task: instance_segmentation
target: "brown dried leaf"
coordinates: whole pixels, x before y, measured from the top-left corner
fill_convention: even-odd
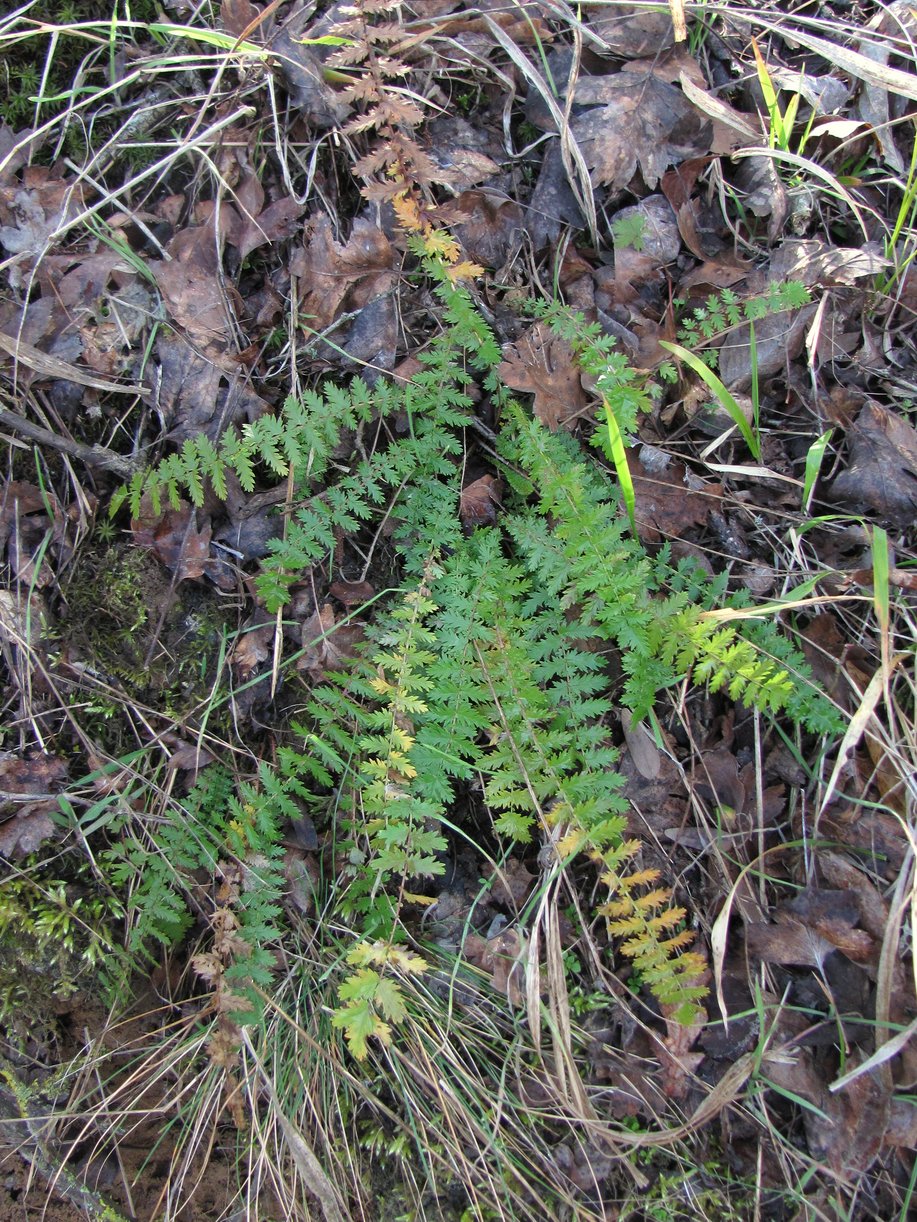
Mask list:
[[[168,762],[168,770],[173,771],[188,771],[195,775],[201,770],[215,761],[216,757],[208,750],[199,744],[187,743],[177,740],[177,744],[171,752]]]
[[[498,369],[499,376],[509,388],[534,394],[534,414],[544,425],[554,432],[563,425],[572,426],[574,420],[587,406],[588,400],[570,346],[550,331],[546,324],[538,323],[520,337],[518,341],[504,347],[504,359]]]
[[[769,240],[773,242],[781,235],[789,209],[788,195],[776,168],[773,158],[765,155],[755,155],[740,160],[735,179],[743,192],[743,206],[747,208],[756,216],[769,218],[767,231]]]
[[[490,863],[485,869],[485,877],[493,879],[491,893],[496,901],[515,910],[520,909],[528,899],[538,876],[531,873],[519,858],[508,858],[500,868]]]
[[[300,312],[309,317],[309,327],[319,332],[326,328],[343,310],[360,310],[375,299],[390,292],[394,282],[394,252],[386,235],[366,218],[358,217],[354,222],[350,238],[345,245],[335,241],[330,217],[322,213],[307,224],[304,235],[305,245],[295,252],[291,261],[291,272],[302,280],[305,291]]]
[[[875,964],[879,949],[877,941],[864,930],[854,927],[860,915],[855,897],[848,891],[808,889],[774,911],[775,924],[749,924],[746,928],[746,945],[749,953],[767,962],[787,965],[810,966],[821,969],[827,956],[836,949],[857,964]]]
[[[464,487],[461,492],[459,512],[462,521],[468,529],[495,524],[502,497],[502,483],[492,475],[486,474]]]
[[[271,654],[275,630],[275,623],[271,620],[264,623],[256,623],[248,626],[241,631],[236,640],[230,655],[231,664],[238,670],[240,678],[244,680],[249,678]]]
[[[599,48],[599,53],[629,59],[661,52],[672,46],[674,41],[674,31],[671,12],[668,8],[648,9],[639,4],[619,2],[611,8],[606,4],[587,4],[582,6],[586,13],[589,26],[608,46]]]
[[[655,461],[655,452],[644,446],[639,457],[628,454],[628,464],[631,471],[635,496],[635,513],[640,539],[646,543],[657,543],[663,538],[677,538],[691,528],[705,525],[712,509],[716,508],[722,496],[722,485],[714,483],[707,484],[702,491],[692,489],[686,485],[687,469],[683,463]]]
[[[751,923],[745,927],[745,941],[748,954],[765,962],[787,966],[792,965],[822,968],[825,958],[834,950],[834,946],[818,934],[799,922],[783,922],[779,924]]]
[[[838,1175],[855,1179],[871,1167],[882,1149],[888,1124],[890,1105],[889,1091],[882,1083],[880,1073],[863,1073],[841,1090],[823,1095],[819,1106],[822,1114],[805,1109],[803,1116],[810,1154],[825,1163]]]
[[[226,349],[233,334],[230,301],[225,284],[221,281],[214,233],[210,226],[202,225],[181,230],[167,245],[168,260],[149,260],[148,265],[155,278],[170,317],[181,326],[191,340],[205,350],[218,353]]]
[[[67,778],[68,768],[66,761],[52,755],[38,755],[28,758],[7,757],[0,760],[0,815],[9,816],[0,826],[0,855],[9,859],[18,859],[38,850],[46,841],[58,835],[60,830],[50,817],[50,812],[58,810],[58,804],[55,795]],[[25,801],[19,800],[20,796],[34,799]]]
[[[492,973],[493,987],[499,992],[505,994],[512,1008],[521,1008],[525,1003],[525,965],[526,945],[518,930],[514,928],[505,931],[487,940],[487,945],[481,964],[483,969]]]
[[[376,592],[374,586],[366,581],[355,581],[337,580],[330,588],[328,592],[329,596],[337,599],[349,609],[355,606],[363,605],[373,598]]]
[[[353,623],[338,625],[332,604],[325,603],[302,625],[303,656],[297,661],[297,669],[308,673],[314,682],[320,682],[326,672],[343,670],[356,654],[366,632],[362,625]]]
[[[17,289],[23,282],[23,273],[45,252],[55,232],[80,213],[85,199],[82,184],[54,176],[48,167],[28,166],[23,172],[22,181],[0,187],[0,245],[11,255],[19,256],[11,264],[8,273],[12,287]]]
[[[210,555],[211,533],[211,518],[204,516],[202,524],[198,525],[198,512],[188,505],[184,505],[178,510],[167,508],[158,517],[153,515],[148,505],[144,505],[141,518],[132,520],[131,527],[135,542],[140,546],[149,548],[161,563],[175,575],[176,581],[188,579],[197,580],[206,575],[213,576],[216,566]]]
[[[0,761],[0,790],[14,794],[46,797],[57,790],[66,779],[68,774],[68,763],[55,755],[40,754],[26,758],[20,758],[8,755]]]
[[[912,527],[917,511],[917,432],[911,424],[870,400],[864,406],[848,432],[850,459],[847,469],[838,476],[831,487],[829,494],[832,500],[856,511],[872,514],[901,529]]]
[[[778,279],[799,280],[807,286],[831,287],[838,286],[854,286],[859,279],[879,275],[889,264],[876,245],[854,248],[832,246],[817,240],[799,240],[783,244],[772,270]]]
[[[687,100],[681,90],[661,79],[654,72],[625,70],[613,76],[582,78],[576,86],[575,106],[591,108],[574,116],[570,127],[582,151],[595,186],[607,184],[612,192],[625,190],[639,168],[645,183],[652,190],[669,166],[706,153],[710,145],[712,126]]]
[[[454,225],[454,231],[470,260],[488,267],[501,268],[521,240],[524,217],[521,207],[503,193],[485,188],[463,191],[451,206],[465,218]]]
[[[38,850],[43,844],[57,835],[59,830],[47,814],[47,803],[26,803],[14,817],[0,824],[0,855],[9,859],[20,859]]]
[[[309,915],[315,907],[315,898],[321,888],[321,872],[314,853],[306,852],[295,846],[287,845],[285,849],[284,864],[284,877],[287,884],[285,902],[304,915]]]
[[[780,922],[785,919],[802,921],[852,960],[859,963],[876,962],[878,954],[877,942],[866,931],[855,927],[860,918],[860,907],[856,896],[852,891],[810,888],[799,893],[779,909],[775,915]]]
[[[249,29],[261,14],[261,10],[248,0],[222,0],[220,11],[223,28],[234,37],[239,38],[245,30]]]

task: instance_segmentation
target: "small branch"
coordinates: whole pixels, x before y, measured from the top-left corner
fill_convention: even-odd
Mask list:
[[[123,480],[129,479],[136,469],[136,464],[131,460],[105,447],[97,445],[90,446],[60,435],[33,423],[16,413],[0,408],[0,425],[10,429],[42,445],[47,445],[67,454],[89,465],[112,471]]]

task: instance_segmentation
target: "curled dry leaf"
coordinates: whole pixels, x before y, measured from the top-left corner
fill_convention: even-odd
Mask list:
[[[502,267],[521,239],[524,216],[522,208],[505,194],[486,188],[463,191],[452,206],[465,218],[453,226],[468,258],[479,264],[495,268]]]
[[[356,654],[365,634],[363,626],[355,623],[338,624],[332,605],[324,602],[302,626],[302,643],[305,651],[297,663],[297,669],[305,672],[316,682],[320,682],[326,672],[343,670]]]
[[[495,524],[502,497],[502,483],[492,475],[486,474],[464,487],[461,492],[459,512],[462,522],[468,529]]]
[[[634,724],[630,711],[622,708],[621,715],[622,727],[628,750],[635,766],[640,775],[649,780],[657,778],[661,771],[661,754],[653,738],[642,721]]]
[[[866,931],[854,927],[860,918],[856,899],[850,892],[810,889],[774,911],[775,924],[751,924],[746,927],[746,945],[749,953],[766,962],[786,965],[809,966],[821,969],[827,956],[834,950],[840,950],[848,959],[861,964],[873,964],[877,961],[878,943]]]
[[[273,619],[265,619],[259,613],[254,621],[241,630],[235,642],[230,655],[230,661],[242,680],[248,679],[270,656],[275,632],[275,624]]]
[[[465,959],[491,976],[494,989],[505,996],[514,1008],[521,1008],[525,1003],[525,960],[527,952],[525,941],[516,928],[503,931],[488,939],[476,934],[469,934],[464,940],[462,950]]]

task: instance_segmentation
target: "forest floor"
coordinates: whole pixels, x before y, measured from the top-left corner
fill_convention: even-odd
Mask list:
[[[915,639],[917,464],[917,16],[903,1],[631,3],[534,0],[307,1],[33,0],[0,18],[0,1044],[0,1214],[4,1219],[297,1220],[861,1220],[917,1217],[917,751]]]

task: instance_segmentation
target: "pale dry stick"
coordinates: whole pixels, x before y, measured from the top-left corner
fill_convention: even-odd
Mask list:
[[[915,857],[913,832],[904,825],[909,833],[909,854],[896,882],[882,943],[876,981],[875,1022],[875,1040],[877,1054],[893,1035],[888,1025],[901,932],[905,909],[914,904]],[[890,1095],[894,1086],[890,1065],[887,1059],[880,1065],[879,1074],[884,1090]]]
[[[833,797],[841,772],[851,751],[855,748],[866,729],[885,690],[888,677],[881,668],[875,672],[865,690],[860,696],[860,703],[850,722],[839,747],[836,761],[818,809],[817,819],[821,818]],[[903,659],[903,655],[899,655],[890,662],[890,670],[894,670]]]
[[[595,202],[590,174],[581,150],[570,132],[569,113],[573,100],[573,90],[569,91],[565,113],[560,109],[547,84],[529,60],[498,24],[485,14],[488,28],[512,61],[538,92],[547,106],[558,129],[562,155],[569,182],[577,203],[586,219],[591,239],[596,246],[600,246]]]
[[[157,250],[164,261],[168,261],[172,258],[165,249],[155,234],[137,213],[136,209],[131,209],[119,200],[112,198],[112,203],[115,209],[129,220],[145,237],[150,244]],[[64,158],[63,163],[68,169],[90,185],[100,195],[106,194],[106,188],[94,178],[88,174],[84,167],[79,166],[68,158]],[[155,279],[147,269],[146,274],[151,280]]]

